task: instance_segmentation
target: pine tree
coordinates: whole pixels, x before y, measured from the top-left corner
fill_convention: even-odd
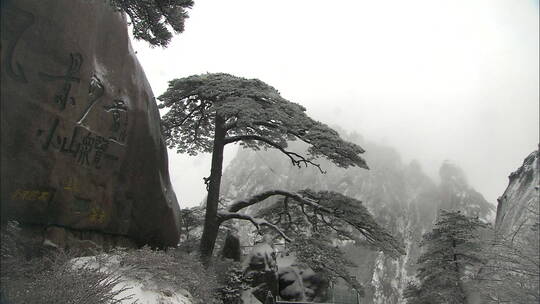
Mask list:
[[[120,11],[125,12],[129,17],[133,30],[133,34],[136,39],[145,40],[153,46],[157,46],[166,47],[170,41],[173,35],[171,29],[175,33],[182,33],[184,30],[184,23],[188,16],[187,9],[190,9],[194,4],[193,0],[110,0],[111,5]]]
[[[306,115],[306,109],[300,105],[282,98],[276,89],[257,79],[247,79],[223,73],[196,75],[170,81],[167,91],[157,99],[161,100],[160,107],[169,110],[162,118],[162,132],[168,147],[180,153],[188,153],[192,155],[202,152],[212,152],[212,160],[210,176],[206,180],[208,192],[204,226],[201,242],[201,254],[205,259],[212,256],[220,224],[225,220],[240,217],[236,212],[255,201],[259,202],[271,196],[278,195],[302,197],[282,191],[272,191],[256,195],[235,207],[226,214],[218,215],[224,149],[226,145],[238,143],[242,146],[256,150],[269,148],[276,149],[288,157],[294,167],[313,166],[324,172],[316,161],[317,157],[324,157],[341,168],[355,167],[368,168],[366,162],[360,155],[364,150],[357,145],[343,140],[336,131]],[[300,140],[308,146],[307,153],[300,153],[288,150],[288,141]]]
[[[469,281],[469,276],[473,270],[484,262],[481,256],[481,244],[479,240],[479,229],[488,226],[477,218],[466,216],[459,211],[451,212],[442,210],[432,232],[424,234],[423,239],[420,246],[424,248],[424,252],[419,258],[417,262],[418,267],[416,277],[419,282],[410,282],[403,294],[409,304],[461,304],[466,303],[467,295],[465,283]]]

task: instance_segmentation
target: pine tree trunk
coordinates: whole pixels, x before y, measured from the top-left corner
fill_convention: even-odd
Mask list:
[[[457,256],[457,254],[455,253],[457,249],[457,245],[455,240],[452,240],[452,249],[454,253],[453,256],[453,262],[455,266],[455,270],[457,278],[457,286],[459,290],[460,294],[457,295],[461,303],[465,304],[466,302],[467,304],[465,290],[462,282],[460,278],[461,277],[461,273]]]
[[[219,201],[221,179],[222,175],[223,157],[226,131],[224,127],[225,121],[221,116],[216,115],[215,126],[215,132],[211,168],[211,173],[209,178],[208,191],[205,219],[203,232],[200,245],[200,250],[203,261],[209,261],[212,255],[218,233],[219,223],[217,217],[217,213]]]

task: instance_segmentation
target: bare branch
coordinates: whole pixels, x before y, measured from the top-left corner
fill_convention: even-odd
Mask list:
[[[237,142],[242,141],[246,141],[253,140],[260,141],[269,145],[277,149],[290,158],[293,165],[301,168],[303,164],[306,168],[309,164],[315,167],[322,173],[325,174],[326,172],[322,170],[320,164],[315,163],[312,161],[299,154],[285,149],[280,145],[264,137],[257,135],[239,135],[237,136],[233,136],[225,138],[225,145],[228,144]]]

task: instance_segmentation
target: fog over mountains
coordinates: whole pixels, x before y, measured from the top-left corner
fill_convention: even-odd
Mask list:
[[[326,174],[321,174],[316,167],[301,168],[293,167],[287,157],[276,151],[256,151],[240,149],[225,171],[223,178],[222,195],[225,201],[247,197],[260,191],[272,189],[298,190],[309,188],[316,190],[333,190],[362,201],[379,223],[405,242],[407,255],[395,260],[373,251],[350,246],[346,249],[347,253],[359,266],[354,272],[366,289],[365,303],[402,303],[401,294],[407,282],[412,279],[415,264],[420,252],[418,244],[423,234],[431,229],[436,217],[438,209],[461,210],[469,215],[476,215],[485,220],[493,220],[495,215],[495,205],[487,202],[482,195],[469,186],[464,172],[457,166],[448,162],[441,164],[440,171],[440,182],[436,182],[425,174],[418,162],[404,163],[395,149],[387,146],[376,144],[364,139],[359,134],[348,134],[345,138],[360,145],[366,149],[365,157],[370,167],[370,171],[358,168],[346,169],[337,168],[324,160],[319,160]],[[295,142],[289,147],[293,150],[302,150],[302,145]],[[248,213],[255,213],[253,207]]]

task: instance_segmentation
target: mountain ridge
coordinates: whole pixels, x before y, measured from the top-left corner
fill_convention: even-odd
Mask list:
[[[365,303],[403,303],[401,293],[408,281],[413,279],[416,260],[420,253],[418,246],[422,234],[430,230],[436,219],[439,209],[454,210],[459,209],[469,215],[478,216],[486,221],[493,217],[495,206],[487,202],[482,195],[469,186],[463,170],[451,163],[445,162],[438,171],[442,180],[438,183],[425,174],[417,161],[404,164],[398,152],[393,148],[364,140],[359,134],[345,134],[344,138],[360,145],[366,149],[365,157],[371,170],[355,168],[346,169],[338,168],[324,159],[318,160],[326,174],[321,174],[317,168],[294,168],[285,156],[280,155],[279,151],[265,150],[254,151],[241,149],[223,173],[222,195],[225,202],[246,197],[265,190],[278,189],[293,191],[309,188],[316,190],[332,190],[362,201],[378,222],[405,243],[407,255],[394,260],[381,253],[351,246],[345,247],[345,252],[358,266],[353,272],[366,288]],[[303,148],[301,143],[291,142],[288,149],[301,152]],[[251,215],[263,206],[252,206],[245,211]]]

